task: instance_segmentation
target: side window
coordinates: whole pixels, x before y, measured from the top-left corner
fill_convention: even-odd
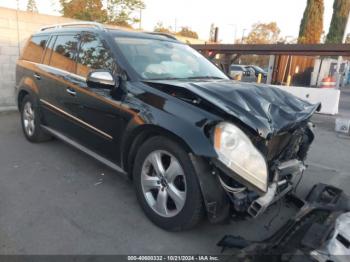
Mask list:
[[[53,46],[56,40],[57,36],[55,35],[53,35],[49,41],[46,47],[46,50],[44,56],[43,61],[42,63],[46,65],[48,65],[50,61],[51,55],[53,51]]]
[[[70,72],[75,73],[76,65],[75,58],[77,50],[77,48],[79,40],[79,36],[77,35],[58,35],[56,39],[56,41],[54,45],[52,55],[51,53],[50,66],[51,66]]]
[[[36,63],[40,63],[44,51],[49,37],[48,35],[41,35],[39,36],[33,36],[28,42],[24,50],[22,57],[23,60],[26,60],[31,61]]]
[[[112,70],[113,61],[113,57],[110,51],[98,37],[98,36],[87,34],[82,37],[81,47],[79,51],[78,57],[77,74],[81,76],[86,77],[91,70],[97,69],[101,69]]]

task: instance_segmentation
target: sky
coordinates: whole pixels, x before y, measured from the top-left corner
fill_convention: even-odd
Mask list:
[[[213,23],[219,27],[219,38],[224,43],[231,43],[236,39],[242,38],[242,34],[247,35],[252,25],[258,22],[276,22],[281,30],[281,35],[290,39],[296,38],[298,35],[300,22],[306,5],[307,0],[205,0],[144,0],[146,5],[146,9],[142,11],[142,28],[146,30],[153,30],[155,25],[161,21],[165,27],[170,26],[179,30],[183,26],[187,26],[198,33],[200,38],[205,40],[209,38],[210,25]],[[58,15],[58,0],[36,0],[37,5],[40,13]],[[324,31],[328,32],[333,9],[332,10],[333,0],[324,0],[325,7],[324,22]],[[16,0],[0,0],[0,6],[12,8],[16,8]],[[27,0],[19,0],[20,9],[26,10]],[[350,24],[346,32],[350,34]]]

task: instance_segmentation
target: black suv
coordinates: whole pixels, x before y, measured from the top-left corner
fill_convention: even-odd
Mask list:
[[[313,136],[309,120],[319,105],[312,105],[276,88],[268,86],[236,82],[231,80],[213,64],[192,48],[170,36],[160,34],[131,32],[109,29],[94,23],[60,25],[44,28],[30,38],[17,64],[16,84],[18,105],[21,115],[24,134],[30,142],[39,142],[49,140],[53,137],[61,139],[111,167],[128,174],[135,184],[136,193],[141,206],[148,217],[157,225],[168,230],[178,230],[187,229],[197,224],[205,214],[211,222],[221,222],[230,216],[231,212],[241,212],[255,217],[262,213],[268,206],[291,191],[304,170],[304,160]]]

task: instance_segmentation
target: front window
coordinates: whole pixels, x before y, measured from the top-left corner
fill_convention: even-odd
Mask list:
[[[214,79],[227,79],[227,76],[200,54],[187,45],[181,43],[177,43],[164,40],[147,39],[126,37],[116,37],[115,40],[127,60],[131,66],[143,79],[154,80],[177,79],[199,79],[203,78]]]

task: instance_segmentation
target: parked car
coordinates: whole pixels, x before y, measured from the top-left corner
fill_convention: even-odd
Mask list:
[[[251,69],[252,69],[254,73],[253,73],[257,78],[260,73],[264,79],[265,78],[267,77],[267,71],[266,71],[260,67],[255,65],[248,65],[250,66],[246,66]]]
[[[41,142],[57,137],[118,171],[127,173],[134,183],[138,201],[148,218],[157,225],[168,230],[181,230],[193,227],[205,216],[213,223],[224,221],[233,212],[248,212],[253,218],[263,213],[268,206],[291,191],[295,187],[294,179],[300,179],[308,149],[314,137],[309,119],[319,105],[313,105],[277,88],[233,81],[199,53],[171,36],[108,29],[96,23],[57,25],[45,28],[30,38],[17,64],[16,81],[17,99],[24,135],[31,142]]]
[[[240,78],[246,77],[250,76],[250,72],[246,67],[242,65],[237,65],[233,64],[230,66],[229,73],[230,77],[235,78],[238,76],[240,76]]]

